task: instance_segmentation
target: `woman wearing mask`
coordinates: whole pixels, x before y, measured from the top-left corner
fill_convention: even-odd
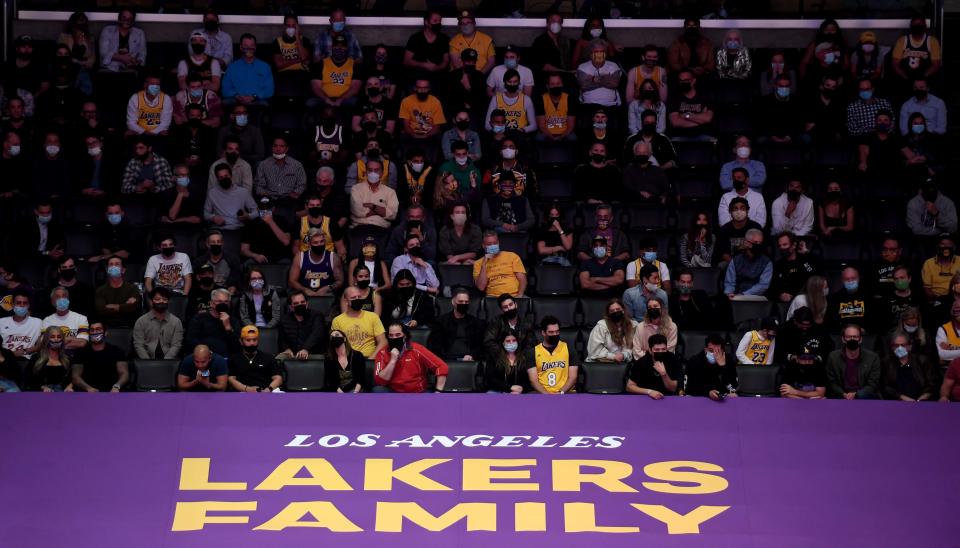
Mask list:
[[[389,58],[388,49],[386,45],[381,43],[376,45],[374,54],[368,61],[369,64],[365,67],[364,73],[370,78],[377,78],[381,85],[382,93],[387,99],[394,100],[396,92],[396,83],[401,80],[399,72],[396,63],[390,65]]]
[[[722,47],[717,49],[716,56],[716,64],[717,74],[720,79],[745,80],[750,77],[752,68],[752,59],[749,49],[744,46],[742,36],[738,30],[728,30],[725,36]]]
[[[898,332],[905,333],[912,348],[912,352],[924,355],[930,358],[937,358],[937,353],[934,339],[923,326],[920,309],[916,307],[909,307],[902,312],[896,325],[882,338],[877,341],[876,351],[882,355],[890,353],[890,343],[894,334]],[[955,276],[957,289],[960,292],[960,275]]]
[[[273,328],[279,325],[282,314],[282,300],[274,289],[267,286],[265,278],[261,269],[255,266],[251,266],[247,270],[245,277],[245,287],[240,308],[240,317],[243,325],[255,325],[259,328]]]
[[[466,203],[464,196],[462,196],[459,189],[460,185],[453,173],[446,171],[438,175],[434,191],[433,201],[435,217],[440,219],[443,212],[451,208],[458,203]]]
[[[774,93],[777,87],[776,83],[781,76],[787,76],[791,82],[790,89],[791,95],[795,95],[797,90],[797,77],[794,69],[787,66],[785,52],[780,49],[774,49],[771,55],[769,65],[760,76],[760,93],[761,97],[766,97]]]
[[[790,321],[798,309],[805,307],[809,309],[816,324],[823,324],[824,319],[827,307],[827,295],[829,295],[829,286],[826,279],[817,275],[808,277],[804,290],[805,293],[796,295],[792,301],[786,313],[786,320]]]
[[[666,131],[667,112],[665,104],[661,99],[660,95],[655,83],[652,79],[646,79],[640,84],[638,98],[630,102],[628,109],[628,128],[631,135],[634,135],[640,132],[642,128],[642,116],[644,112],[651,111],[657,113],[656,129],[656,133],[661,134]]]
[[[856,218],[855,209],[852,203],[848,201],[839,182],[831,181],[827,186],[823,201],[818,207],[818,221],[821,234],[826,237],[853,232]]]
[[[70,51],[70,56],[82,67],[86,70],[92,70],[96,62],[95,39],[90,35],[88,18],[84,12],[73,12],[70,17],[64,29],[57,39],[57,44],[64,44]]]
[[[375,237],[368,236],[363,240],[361,248],[361,253],[359,257],[355,257],[350,260],[348,267],[349,276],[348,281],[349,285],[357,286],[357,280],[354,273],[357,271],[358,266],[365,266],[372,275],[369,286],[375,289],[379,292],[385,291],[390,289],[391,285],[389,269],[385,261],[380,258],[378,245]]]
[[[913,180],[922,181],[929,177],[934,177],[943,170],[943,163],[938,161],[940,154],[938,148],[939,138],[928,131],[926,119],[922,113],[916,112],[909,116],[907,126],[908,130],[905,141],[906,147],[911,152],[910,156],[905,155],[906,167],[908,173],[913,176]]]
[[[487,363],[484,374],[488,392],[516,394],[521,394],[531,390],[527,367],[529,353],[519,349],[519,343],[515,333],[506,330],[500,337],[498,350]]]
[[[884,57],[883,49],[878,46],[875,33],[871,31],[865,31],[860,34],[858,43],[852,51],[851,56],[849,70],[852,77],[852,81],[857,81],[861,78],[868,78],[878,83],[883,77]]]
[[[823,76],[829,74],[838,78],[838,86],[842,84],[842,77],[847,68],[849,60],[845,53],[847,49],[840,27],[837,21],[833,19],[826,19],[821,24],[813,41],[809,43],[805,51],[799,68],[800,78],[805,81],[810,83],[810,88],[815,89],[820,83]]]
[[[411,329],[422,326],[428,326],[434,321],[435,313],[433,297],[416,287],[416,280],[412,272],[406,269],[400,269],[393,280],[392,288],[384,302],[381,318],[384,325],[399,322]]]
[[[713,257],[716,238],[712,232],[710,219],[708,214],[704,212],[699,212],[694,216],[689,231],[682,235],[679,242],[681,263],[684,267],[691,268],[709,267],[713,266]]]
[[[590,59],[591,49],[590,45],[593,40],[601,39],[605,41],[607,45],[606,55],[608,59],[613,57],[623,48],[618,48],[607,36],[605,25],[604,21],[602,17],[594,16],[585,20],[580,37],[576,42],[573,49],[572,62],[571,66],[576,67]]]
[[[365,374],[365,358],[361,353],[353,350],[346,338],[344,333],[338,330],[333,330],[330,334],[324,364],[325,385],[327,390],[342,393],[358,393],[364,390]]]
[[[482,246],[481,229],[470,221],[467,204],[463,202],[454,202],[453,206],[448,209],[447,221],[439,233],[438,240],[438,248],[443,264],[449,264],[472,265],[479,255],[479,251]]]
[[[622,302],[615,298],[608,303],[603,317],[597,323],[591,331],[587,345],[587,362],[630,363],[634,358],[634,334],[639,324],[634,320],[626,315]]]
[[[563,266],[571,266],[569,255],[573,245],[573,232],[571,227],[562,226],[562,214],[558,204],[554,203],[546,209],[542,225],[537,232],[536,240],[536,248],[541,264],[553,264]]]
[[[371,274],[369,268],[365,265],[361,264],[356,266],[352,272],[351,278],[355,281],[355,287],[359,288],[362,296],[359,300],[363,303],[362,310],[372,312],[379,316],[382,314],[382,298],[378,292],[371,286]],[[341,296],[341,301],[340,306],[341,310],[345,310],[348,305],[345,296]]]
[[[72,392],[73,388],[71,376],[71,363],[69,357],[64,351],[64,334],[58,326],[50,326],[43,333],[38,344],[39,350],[31,359],[27,369],[28,377],[26,384],[29,390],[47,392]]]
[[[655,334],[663,335],[667,340],[667,348],[669,352],[675,352],[678,338],[678,330],[668,313],[664,302],[659,297],[652,297],[648,300],[646,314],[643,321],[638,324],[635,330],[633,338],[633,355],[635,359],[641,358],[649,352],[648,339]]]

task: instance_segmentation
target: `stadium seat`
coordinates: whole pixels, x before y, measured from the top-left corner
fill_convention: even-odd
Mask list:
[[[322,391],[325,387],[325,365],[324,360],[320,359],[297,360],[293,359],[288,359],[283,362],[285,374],[284,391],[291,392]]]
[[[155,206],[135,201],[129,201],[123,204],[123,208],[127,221],[134,227],[146,227],[152,225],[156,217],[156,211]]]
[[[536,281],[536,293],[540,295],[550,295],[554,296],[569,295],[574,292],[574,277],[576,274],[577,268],[573,266],[545,265],[537,265],[534,270]]]
[[[418,327],[410,330],[411,334],[411,341],[426,346],[428,340],[431,332],[431,329],[428,327]]]
[[[122,353],[125,358],[131,355],[132,345],[132,328],[114,327],[107,327],[106,329],[105,338],[106,342],[118,348]]]
[[[445,287],[463,286],[469,288],[474,288],[474,283],[472,275],[473,265],[461,265],[439,264],[437,270],[441,283]]]
[[[593,327],[599,319],[603,317],[605,313],[607,305],[611,299],[607,298],[586,297],[581,297],[580,302],[580,315],[578,324],[589,329]]]
[[[631,230],[643,230],[647,229],[662,230],[667,229],[667,208],[660,204],[633,204],[628,207],[627,212],[630,219],[630,226]]]
[[[171,292],[169,300],[168,311],[182,321],[185,326],[188,320],[186,317],[188,302],[187,296],[179,293]]]
[[[324,314],[327,319],[331,319],[330,312],[334,309],[338,309],[338,307],[334,307],[335,297],[331,295],[325,295],[327,296],[311,297],[307,299],[308,303],[308,307],[312,312]]]
[[[741,396],[774,397],[779,394],[779,389],[781,369],[776,365],[763,366],[755,365],[737,365],[737,374],[739,382],[737,393]]]
[[[584,386],[584,391],[593,394],[620,394],[624,392],[625,388],[627,369],[628,365],[625,363],[583,363],[582,367],[585,379]]]
[[[538,175],[538,181],[541,197],[545,199],[570,199],[573,195],[573,190],[574,182],[572,176],[572,170],[568,169],[564,171],[554,170],[546,170]]]
[[[772,305],[767,299],[762,298],[740,299],[740,298],[730,301],[734,326],[742,330],[752,329],[758,325],[761,319],[771,314]]]
[[[778,168],[795,167],[803,165],[804,161],[804,148],[798,145],[788,144],[774,144],[772,143],[763,148],[763,158],[768,169],[773,168]]]
[[[717,131],[723,136],[731,136],[736,135],[751,134],[753,130],[753,124],[749,114],[745,109],[734,107],[717,109],[714,120]]]
[[[67,214],[67,218],[70,223],[82,225],[86,224],[91,225],[95,225],[101,222],[105,219],[105,203],[89,200],[79,199],[69,201]]]
[[[168,360],[148,360],[136,359],[134,361],[136,376],[136,386],[138,391],[145,392],[173,391],[176,387],[176,376],[179,364],[179,361],[174,359]]]
[[[527,259],[529,236],[527,233],[516,232],[514,233],[503,232],[499,234],[499,243],[501,250],[515,253],[523,260]]]
[[[903,233],[906,229],[904,207],[904,203],[891,200],[876,200],[863,205],[867,206],[863,211],[869,211],[869,215],[863,215],[867,223],[868,228],[870,232],[875,234],[888,232],[891,233]]]
[[[535,325],[544,317],[549,316],[555,316],[560,322],[561,328],[568,327],[575,327],[577,314],[578,303],[577,297],[546,297],[537,299],[534,303]]]
[[[863,241],[855,237],[848,238],[834,238],[821,240],[822,260],[835,264],[845,264],[860,261],[864,255]]]
[[[501,313],[496,297],[485,297],[483,306],[484,314],[483,318],[489,320],[498,317]],[[518,317],[522,318],[528,315],[531,311],[531,301],[530,297],[525,296],[514,299],[518,308]]]
[[[541,165],[562,166],[570,166],[575,164],[576,152],[574,144],[569,142],[538,142],[536,145],[539,157],[539,162]]]
[[[274,356],[279,353],[279,343],[278,339],[279,335],[279,328],[259,328],[259,349],[269,355]]]
[[[126,270],[124,278],[127,282],[134,284],[143,284],[146,265],[138,263],[125,264],[125,270]]]
[[[375,374],[376,368],[375,361],[372,357],[365,360],[365,371],[364,375],[365,383],[365,391],[371,391],[374,386],[376,386],[375,381]]]
[[[101,253],[100,240],[94,232],[92,227],[87,226],[65,231],[65,248],[67,254],[76,257],[90,257]]]
[[[726,340],[726,333],[718,331],[682,331],[679,336],[677,354],[684,360],[688,360],[703,350],[705,346],[705,341],[709,335],[717,335]]]
[[[461,361],[447,360],[448,372],[443,392],[475,392],[477,387],[476,380],[478,369],[478,361]]]
[[[693,275],[695,290],[702,290],[711,296],[717,295],[720,291],[720,283],[721,271],[719,267],[711,267],[707,268],[692,268],[690,270]]]
[[[290,266],[289,264],[268,264],[260,264],[256,265],[262,272],[268,286],[286,291],[287,285],[287,277]]]
[[[90,262],[81,260],[75,262],[77,274],[77,280],[92,287],[97,287],[102,284],[103,279],[98,279],[98,275],[103,273],[102,262]]]

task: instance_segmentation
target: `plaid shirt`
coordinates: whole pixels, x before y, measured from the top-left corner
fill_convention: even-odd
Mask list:
[[[258,197],[268,196],[272,198],[284,197],[291,193],[302,194],[306,186],[306,175],[302,164],[288,155],[281,163],[272,157],[269,157],[258,164],[255,180],[255,190]]]
[[[318,59],[324,59],[331,55],[333,35],[333,31],[328,29],[320,32],[318,35],[314,45],[314,57]],[[358,63],[362,63],[363,59],[363,55],[361,47],[357,39],[348,28],[339,33],[339,34],[345,37],[348,45],[348,55]]]
[[[153,160],[151,164],[155,173],[153,178],[154,186],[151,192],[155,194],[163,192],[173,187],[175,180],[171,167],[168,161],[159,155],[153,154],[152,156]],[[141,173],[144,167],[144,162],[133,157],[127,164],[123,175],[121,192],[124,194],[132,194],[137,192],[137,187],[143,180]]]
[[[891,105],[886,99],[879,98],[875,98],[870,102],[859,99],[849,104],[847,108],[847,128],[849,135],[857,137],[865,135],[871,132],[875,129],[876,117],[877,112],[881,110],[887,110],[893,113]],[[892,118],[891,122],[895,128],[897,122]]]

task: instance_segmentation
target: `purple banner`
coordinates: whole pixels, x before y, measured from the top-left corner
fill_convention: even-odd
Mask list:
[[[694,546],[726,547],[953,546],[960,485],[956,429],[960,407],[934,404],[828,401],[667,399],[657,402],[642,397],[443,395],[337,395],[333,394],[223,395],[175,394],[70,395],[22,394],[0,398],[0,410],[6,418],[0,464],[0,545],[12,547],[62,546],[301,547],[310,545],[475,547]]]

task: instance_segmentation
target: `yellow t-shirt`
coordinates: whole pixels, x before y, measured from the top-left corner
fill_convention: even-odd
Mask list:
[[[353,80],[354,68],[354,62],[352,58],[348,58],[344,64],[338,67],[329,57],[323,60],[322,75],[322,88],[324,93],[329,97],[334,99],[339,98],[346,94],[349,90]]]
[[[451,54],[456,54],[460,55],[466,49],[474,49],[478,55],[476,66],[477,70],[483,71],[490,60],[494,59],[496,55],[493,41],[491,37],[483,32],[476,31],[472,39],[468,39],[460,32],[452,38],[449,43],[449,50]],[[451,63],[451,71],[453,67]]]
[[[487,261],[487,272],[488,284],[486,290],[486,295],[495,297],[505,293],[516,296],[519,291],[520,285],[515,273],[526,273],[525,268],[519,256],[513,252],[501,251],[498,255]],[[474,262],[473,269],[473,278],[475,282],[479,275],[483,261]]]
[[[341,314],[335,317],[331,326],[331,331],[338,330],[344,333],[352,348],[360,352],[367,358],[372,358],[377,348],[376,337],[386,332],[379,317],[374,312],[361,311],[361,315],[357,318],[350,317],[345,314]]]
[[[515,102],[511,105],[507,103],[504,94],[498,92],[495,96],[497,109],[504,111],[505,115],[507,129],[521,130],[528,125],[525,104],[526,96],[522,93],[517,97]]]
[[[769,353],[772,342],[771,340],[761,338],[757,331],[752,331],[750,343],[746,350],[745,354],[753,364],[762,365],[767,363],[767,357]]]
[[[552,353],[546,350],[542,344],[536,345],[534,353],[535,363],[540,384],[550,393],[559,393],[568,381],[570,368],[570,352],[565,342],[560,341]]]
[[[923,284],[925,288],[930,290],[935,296],[940,297],[946,296],[950,291],[950,282],[954,274],[960,271],[960,257],[954,256],[949,265],[942,265],[934,258],[927,259],[924,263],[921,272]]]
[[[410,95],[402,100],[399,110],[399,118],[402,120],[411,120],[413,125],[425,131],[429,131],[432,127],[446,123],[442,106],[438,99],[432,95],[428,96],[427,100],[423,102],[418,101],[416,95]]]

